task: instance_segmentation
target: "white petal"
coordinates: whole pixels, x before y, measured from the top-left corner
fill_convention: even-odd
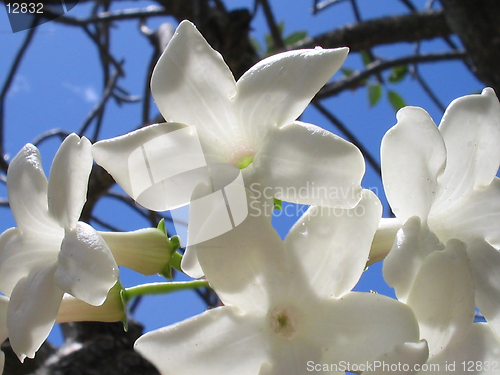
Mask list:
[[[412,288],[408,296],[407,303],[414,311],[420,326],[421,337],[428,341],[430,353],[434,355],[454,341],[460,341],[466,334],[473,320],[475,311],[474,294],[474,284],[464,243],[457,240],[450,240],[443,251],[435,251],[426,257],[419,271]]]
[[[338,297],[350,291],[358,281],[366,265],[373,237],[378,225],[382,211],[380,201],[370,190],[363,190],[362,199],[354,209],[332,209],[324,207],[311,207],[295,225],[290,231],[285,240],[285,246],[288,252],[292,253],[300,262],[295,272],[304,274],[302,282],[307,282],[318,295],[325,297]]]
[[[487,323],[476,323],[471,325],[470,330],[464,340],[449,346],[436,356],[429,360],[428,364],[440,365],[436,372],[429,372],[432,374],[454,373],[455,374],[472,374],[487,375],[498,374],[500,370],[500,365],[499,361],[500,355],[500,340],[490,329]],[[430,373],[426,371],[421,375]]]
[[[21,280],[14,289],[11,296],[8,308],[7,321],[10,343],[14,351],[22,362],[25,357],[33,358],[38,350],[49,334],[54,324],[61,301],[64,292],[57,287],[54,279],[55,265],[49,267],[45,267],[31,273],[28,277]]]
[[[402,371],[398,371],[398,375],[409,375],[417,373],[416,369],[420,369],[425,362],[427,361],[429,353],[427,342],[423,340],[418,343],[408,343],[396,345],[394,349],[388,353],[385,353],[379,356],[374,362],[381,365],[373,370],[375,371],[366,371],[362,374],[368,373],[374,375],[387,375],[387,369],[402,369]]]
[[[383,270],[384,278],[388,284],[395,289],[395,294],[400,301],[405,302],[412,287],[416,277],[427,255],[435,251],[444,249],[444,246],[426,224],[422,225],[418,217],[414,216],[408,220],[398,232],[392,249],[385,259],[383,266]]]
[[[42,233],[28,233],[31,235],[25,235],[17,228],[11,228],[3,232],[0,238],[0,291],[5,294],[10,295],[15,285],[21,278],[25,277],[33,270],[52,264],[57,261],[60,246],[63,236],[63,228],[57,228],[61,232],[60,236],[45,235]]]
[[[477,239],[468,243],[467,251],[469,258],[474,278],[476,291],[476,305],[489,323],[493,331],[500,337],[500,276],[499,272],[500,268],[500,252],[492,247],[485,241],[481,239]]]
[[[437,186],[437,178],[443,171],[446,160],[446,150],[441,134],[428,114],[423,109],[414,107],[406,107],[397,112],[398,123],[385,134],[381,146],[381,153],[382,175],[385,192],[392,209],[400,221],[404,222],[412,216],[418,216],[425,221],[435,197]]]
[[[108,246],[117,264],[131,269],[144,275],[153,275],[161,272],[171,257],[171,244],[166,235],[161,231],[155,228],[148,228],[130,232],[97,232],[104,240]]]
[[[489,187],[482,189],[475,189],[454,204],[446,207],[440,206],[432,209],[429,218],[429,224],[443,241],[453,238],[458,238],[466,242],[471,238],[482,237],[495,246],[500,248],[500,179],[496,177]]]
[[[396,218],[382,218],[379,223],[379,225],[375,234],[371,248],[370,253],[368,265],[370,265],[374,263],[384,259],[389,253],[396,239],[396,235],[398,231],[401,227],[401,222]]]
[[[439,183],[443,186],[439,199],[443,205],[451,204],[460,199],[474,188],[488,186],[496,175],[500,164],[500,150],[497,146],[500,142],[500,105],[493,89],[488,88],[483,91],[482,95],[471,95],[460,98],[452,102],[446,111],[439,128],[446,146],[448,159],[445,171],[439,179]]]
[[[236,120],[233,112],[231,99],[235,94],[235,81],[231,72],[225,63],[221,55],[211,47],[191,22],[183,20],[178,27],[170,42],[160,58],[154,70],[151,81],[152,94],[161,113],[167,122],[178,122],[197,127],[198,132],[217,142],[233,138],[233,131],[238,131]]]
[[[297,119],[320,89],[342,65],[348,53],[348,48],[328,49],[314,49],[289,51],[269,57],[259,62],[245,73],[238,81],[236,85],[237,90],[235,108],[236,116],[240,121],[247,138],[251,141],[252,146],[257,150],[270,128],[286,125]]]
[[[308,337],[312,343],[320,343],[323,350],[323,363],[338,363],[342,361],[359,364],[372,361],[382,354],[390,352],[398,344],[419,341],[419,335],[418,326],[413,313],[407,305],[385,296],[376,294],[351,292],[338,299],[323,300],[322,305],[316,307],[311,316],[312,320],[308,331]]]
[[[117,281],[118,275],[118,267],[108,247],[104,241],[91,226],[82,222],[78,222],[75,229],[70,230],[66,230],[66,234],[61,246],[61,250],[58,259],[58,266],[55,275],[56,280],[59,287],[66,292],[87,303],[98,306],[102,304],[105,300],[109,291]]]
[[[47,180],[42,168],[40,155],[38,149],[31,144],[27,144],[16,156],[10,163],[7,176],[8,183],[7,184],[10,207],[15,218],[18,227],[23,233],[38,232],[49,234],[56,233],[60,231],[56,222],[49,216],[47,198]]]
[[[268,192],[278,199],[290,202],[312,205],[335,207],[341,206],[350,208],[356,205],[360,200],[361,184],[365,169],[363,156],[357,147],[337,136],[314,125],[298,122],[280,128],[276,128],[268,134],[260,151],[254,159],[254,166],[261,177],[263,187],[274,189]]]
[[[318,347],[310,342],[300,338],[288,341],[275,341],[270,351],[270,358],[269,363],[265,363],[260,370],[259,375],[279,375],[283,374],[290,375],[302,375],[311,369],[312,363],[322,363],[322,348]]]
[[[97,142],[91,149],[96,162],[109,172],[115,180],[133,199],[146,208],[157,211],[163,211],[180,207],[189,203],[193,189],[201,181],[206,181],[209,177],[206,169],[207,163],[195,128],[181,124],[171,123],[163,123],[149,126],[116,138]]]
[[[178,324],[145,334],[136,341],[135,348],[138,352],[155,365],[162,375],[172,374],[183,375],[201,374],[212,375],[230,374],[253,375],[257,374],[268,353],[268,344],[265,336],[264,317],[243,315],[239,314],[238,310],[232,307],[225,306],[213,309]]]
[[[81,214],[81,212],[86,201],[88,181],[93,162],[91,151],[91,144],[89,140],[84,137],[80,139],[77,135],[73,133],[64,140],[56,154],[53,161],[50,173],[48,185],[48,204],[49,210],[52,216],[59,224],[62,228],[74,228]]]
[[[249,214],[244,221],[233,229],[217,237],[190,247],[187,251],[195,250],[199,262],[206,277],[225,305],[233,305],[238,307],[243,311],[259,309],[267,309],[269,293],[282,287],[279,282],[281,276],[279,271],[286,267],[285,261],[286,257],[283,242],[273,227],[268,217],[262,214],[260,206],[251,202],[257,202],[249,199],[250,205]],[[196,211],[190,210],[190,217],[196,216]]]

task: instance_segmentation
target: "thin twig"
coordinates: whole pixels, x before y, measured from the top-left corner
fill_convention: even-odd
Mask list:
[[[63,15],[55,19],[55,21],[69,25],[80,26],[97,23],[105,21],[115,21],[120,20],[159,16],[163,16],[171,14],[165,8],[156,6],[149,6],[144,9],[131,9],[109,12],[103,12],[87,18],[81,17],[74,18]],[[46,14],[49,14],[48,10]]]
[[[35,138],[32,142],[32,144],[38,147],[39,145],[50,138],[54,137],[58,137],[62,140],[67,137],[70,133],[64,130],[56,128],[57,129],[53,129],[46,131]]]
[[[260,4],[262,5],[265,16],[268,26],[270,30],[272,39],[273,39],[274,47],[279,50],[284,49],[285,46],[281,36],[281,33],[275,20],[270,6],[268,0],[259,0]]]
[[[16,73],[21,64],[20,64],[23,57],[33,37],[36,28],[34,27],[28,30],[28,32],[25,39],[18,52],[15,58],[2,89],[0,96],[0,167],[5,173],[8,168],[8,164],[4,156],[4,121],[5,99],[8,92],[10,88]]]
[[[111,231],[116,232],[124,232],[121,229],[110,224],[95,216],[91,216],[90,220],[94,222]]]
[[[83,135],[89,126],[92,121],[102,112],[107,101],[110,98],[119,76],[119,72],[115,71],[110,78],[102,96],[101,100],[97,103],[87,117],[82,125],[78,134]],[[93,141],[95,142],[97,138],[94,133],[94,137]]]
[[[335,82],[330,83],[324,86],[316,96],[316,99],[322,99],[328,97],[334,96],[347,89],[354,89],[363,86],[368,78],[385,70],[398,66],[416,63],[422,63],[452,60],[461,60],[466,57],[466,53],[463,51],[455,51],[450,52],[431,54],[413,55],[391,60],[383,61],[377,61],[367,66],[365,70],[356,72],[347,77]]]

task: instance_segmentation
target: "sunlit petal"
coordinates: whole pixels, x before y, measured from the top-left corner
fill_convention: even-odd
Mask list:
[[[466,242],[470,239],[478,237],[482,237],[495,246],[500,248],[500,178],[495,178],[487,188],[475,189],[454,204],[445,207],[441,206],[432,209],[429,219],[429,224],[440,237],[444,241],[453,238],[458,238]]]
[[[217,141],[231,139],[231,135],[237,135],[239,131],[232,107],[231,100],[236,91],[234,78],[221,55],[210,46],[192,23],[184,20],[178,27],[170,42],[160,58],[154,70],[151,82],[151,90],[156,103],[166,122],[178,122],[197,127],[200,133]]]
[[[31,272],[29,276],[19,281],[12,293],[8,308],[7,321],[10,343],[14,351],[22,362],[25,357],[33,358],[38,350],[49,334],[53,326],[62,298],[64,292],[57,287],[54,279],[55,265],[50,267],[44,267],[34,272]]]
[[[93,156],[97,163],[109,172],[115,180],[133,199],[146,208],[157,211],[163,211],[181,207],[189,203],[193,189],[201,181],[205,181],[208,177],[206,170],[207,162],[198,137],[196,128],[176,123],[163,123],[149,126],[116,138],[97,142],[92,149]]]
[[[394,349],[388,353],[385,353],[379,356],[374,362],[380,365],[372,371],[363,372],[363,374],[382,375],[387,375],[388,370],[396,370],[399,375],[407,375],[416,374],[418,369],[421,369],[423,364],[425,364],[428,358],[429,352],[427,341],[423,340],[418,343],[408,343],[396,345]]]
[[[413,309],[420,326],[421,338],[427,340],[430,352],[434,354],[454,341],[459,341],[464,338],[473,320],[475,308],[474,297],[474,284],[464,243],[457,240],[450,240],[443,251],[435,251],[426,257],[418,273],[406,303]]]
[[[342,361],[359,364],[374,360],[382,354],[392,351],[395,345],[407,342],[419,342],[419,335],[418,326],[413,313],[407,305],[385,296],[376,294],[351,292],[338,299],[323,300],[311,316],[312,321],[307,334],[312,343],[320,343],[323,348],[324,363],[338,363]]]
[[[74,228],[80,216],[84,204],[86,200],[88,181],[93,162],[91,151],[91,143],[86,137],[81,138],[73,133],[64,140],[56,154],[53,161],[50,173],[48,185],[48,205],[50,213],[62,228]]]
[[[447,163],[445,171],[439,179],[439,183],[442,187],[439,198],[441,205],[450,205],[461,199],[474,188],[485,187],[489,185],[497,173],[500,162],[500,149],[498,145],[500,141],[500,104],[493,89],[486,87],[481,95],[470,95],[459,98],[452,102],[446,111],[439,128],[447,148]]]
[[[278,54],[262,60],[246,72],[238,81],[236,85],[237,90],[235,108],[236,116],[240,121],[247,138],[257,150],[270,129],[289,124],[298,118],[319,90],[341,66],[348,53],[348,48],[328,49],[317,48],[305,50],[296,50]]]
[[[211,375],[231,374],[252,375],[257,374],[262,363],[266,360],[269,344],[265,339],[264,317],[254,317],[240,314],[236,308],[225,306],[213,309],[183,322],[148,333],[139,338],[135,344],[135,349],[156,366],[162,375],[174,373],[178,375],[206,374]]]
[[[397,298],[402,302],[406,302],[409,293],[414,283],[416,277],[425,259],[431,252],[444,249],[444,246],[426,224],[421,224],[419,217],[415,216],[409,219],[398,232],[392,249],[385,259],[383,266],[383,272],[385,280],[390,286],[394,288]]]
[[[28,233],[32,231],[50,234],[59,232],[58,224],[48,215],[47,190],[47,181],[42,167],[40,154],[37,148],[31,144],[27,144],[16,156],[10,163],[7,176],[8,182],[7,186],[10,206],[18,227],[23,233]]]
[[[30,272],[42,267],[52,264],[57,261],[57,257],[60,245],[63,235],[63,229],[59,228],[61,235],[60,236],[29,235],[25,235],[17,228],[11,228],[0,234],[0,292],[10,295],[17,282],[22,278],[27,276]]]
[[[498,361],[500,357],[500,339],[494,334],[486,323],[476,323],[472,324],[467,336],[461,341],[448,346],[437,355],[429,360],[428,364],[438,364],[440,367],[429,367],[429,369],[434,369],[434,371],[422,371],[422,375],[430,373],[430,374],[441,375],[446,372],[453,372],[465,374],[471,373],[483,375],[489,375],[497,373],[500,365]]]
[[[305,273],[305,279],[300,281],[307,283],[315,293],[323,297],[339,297],[351,290],[359,280],[368,259],[369,251],[382,211],[380,201],[370,190],[363,190],[362,199],[354,209],[332,209],[325,207],[311,207],[295,225],[285,239],[286,250],[290,252],[301,262],[296,266]]]
[[[500,338],[500,252],[492,247],[485,241],[481,239],[476,239],[468,243],[467,251],[471,266],[474,278],[476,295],[475,296],[477,306],[490,325],[492,329]]]
[[[273,292],[273,288],[279,288],[280,272],[284,267],[285,253],[283,242],[273,227],[268,217],[262,214],[258,201],[249,200],[250,204],[249,214],[242,223],[225,233],[209,240],[193,245],[202,270],[224,304],[237,306],[244,311],[267,308],[269,294]],[[197,216],[196,206],[191,206],[190,217]],[[258,202],[254,206],[253,202]]]
[[[118,277],[118,267],[107,245],[94,229],[87,224],[82,222],[78,222],[75,229],[70,230],[66,230],[66,234],[62,243],[58,259],[58,266],[55,275],[58,286],[64,291],[87,303],[94,305],[101,305],[106,299],[108,292],[116,282]]]
[[[428,114],[420,108],[412,107],[405,107],[397,113],[398,123],[386,133],[382,141],[381,149],[382,176],[386,195],[392,209],[400,221],[404,222],[412,216],[419,216],[422,220],[426,220],[437,191],[437,178],[443,171],[446,161],[446,149],[441,134]]]
[[[272,194],[278,199],[290,202],[303,204],[334,207],[344,207],[351,208],[357,204],[361,198],[361,180],[365,171],[364,160],[361,153],[357,147],[333,134],[313,125],[299,122],[295,122],[280,128],[275,127],[265,140],[262,148],[254,159],[254,166],[260,175],[263,187],[272,188],[268,194]]]

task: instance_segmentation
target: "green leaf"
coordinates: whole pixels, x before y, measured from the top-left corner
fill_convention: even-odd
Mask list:
[[[388,99],[392,106],[395,111],[397,111],[403,107],[407,105],[406,104],[404,100],[399,94],[394,91],[389,90],[388,93]]]
[[[379,84],[375,84],[377,85],[369,85],[368,88],[368,94],[370,105],[370,107],[372,107],[378,103],[381,97],[382,91],[381,85]]]
[[[354,72],[355,71],[349,68],[341,68],[341,72],[347,77],[351,76]]]
[[[291,34],[285,38],[284,43],[287,47],[288,46],[295,44],[304,39],[307,37],[307,32],[305,31],[298,31]]]
[[[361,55],[363,63],[365,66],[369,65],[372,61],[369,55],[366,51],[362,51],[364,52],[361,52]]]
[[[402,81],[408,73],[408,69],[407,65],[402,65],[404,66],[398,66],[392,69],[389,79],[390,82],[395,83]]]
[[[278,199],[274,198],[274,210],[281,210],[282,208],[282,201]]]

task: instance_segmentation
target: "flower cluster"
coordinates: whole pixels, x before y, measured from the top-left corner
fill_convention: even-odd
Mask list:
[[[319,368],[333,374],[356,368],[379,374],[403,366],[398,373],[442,372],[448,364],[470,361],[492,364],[475,373],[500,373],[500,180],[496,176],[500,163],[500,104],[492,89],[458,99],[449,106],[438,128],[421,108],[407,107],[398,112],[396,125],[386,133],[381,146],[382,176],[385,192],[396,218],[382,219],[382,206],[375,193],[360,186],[365,171],[363,156],[356,146],[321,128],[296,120],[318,91],[342,65],[348,48],[288,51],[262,60],[236,81],[219,53],[213,50],[191,22],[182,21],[158,62],[151,80],[152,93],[165,122],[93,144],[73,133],[64,140],[54,159],[48,181],[44,174],[37,147],[27,144],[10,163],[8,174],[8,197],[17,225],[0,235],[0,339],[8,338],[19,359],[32,358],[56,322],[87,320],[113,321],[126,320],[126,302],[136,294],[187,287],[173,282],[123,289],[119,281],[118,265],[146,274],[159,273],[169,278],[172,266],[195,278],[205,278],[190,285],[211,285],[222,305],[174,325],[147,333],[138,339],[134,347],[164,374],[300,374]],[[186,250],[181,257],[178,238],[168,238],[163,226],[126,233],[99,232],[81,220],[93,160],[107,170],[126,193],[146,209],[163,211],[189,205],[189,223]],[[372,293],[352,292],[367,265],[384,258],[383,275],[398,299]],[[310,206],[282,240],[271,224],[272,207],[281,200]],[[486,323],[474,323],[476,308],[485,316]]]

